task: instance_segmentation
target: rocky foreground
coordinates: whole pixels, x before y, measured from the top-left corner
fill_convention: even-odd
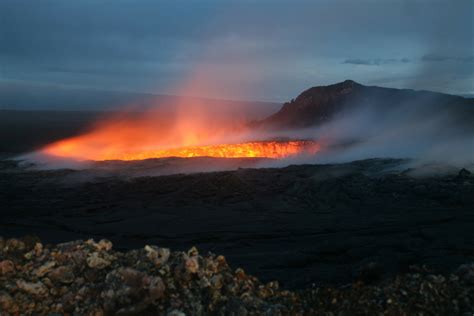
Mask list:
[[[474,262],[474,175],[467,170],[436,165],[418,166],[404,160],[386,159],[372,159],[342,164],[318,165],[296,165],[283,168],[242,169],[230,171],[162,176],[152,176],[154,170],[167,165],[178,167],[203,162],[195,159],[166,159],[126,163],[109,162],[88,170],[40,170],[26,167],[14,161],[0,161],[0,234],[6,238],[29,235],[39,236],[46,244],[90,238],[111,240],[121,250],[141,248],[146,244],[154,244],[176,250],[185,250],[195,245],[202,253],[211,252],[224,255],[233,265],[245,267],[246,271],[265,282],[276,280],[287,289],[310,288],[312,283],[329,286],[351,283],[366,265],[376,262],[383,278],[392,277],[414,265],[427,265],[438,273],[449,273],[465,262]],[[215,159],[207,158],[205,164],[219,164]],[[150,175],[133,177],[134,173]]]
[[[54,245],[43,245],[38,238],[26,237],[22,239],[0,239],[0,315],[36,314],[43,315],[69,314],[76,315],[286,315],[346,315],[350,314],[419,315],[470,315],[474,310],[474,264],[463,265],[450,275],[434,275],[425,267],[413,267],[409,273],[375,283],[369,283],[371,270],[367,269],[365,278],[341,287],[314,287],[306,290],[290,291],[279,288],[278,282],[263,284],[240,268],[234,270],[227,263],[224,257],[211,254],[200,255],[195,247],[186,252],[172,252],[168,249],[154,246],[123,252],[113,250],[111,241],[75,241]]]

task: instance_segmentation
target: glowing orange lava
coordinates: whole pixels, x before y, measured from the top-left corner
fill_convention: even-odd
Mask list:
[[[303,154],[315,154],[320,148],[318,143],[309,140],[267,141],[253,141],[257,139],[274,139],[279,135],[270,135],[254,130],[234,113],[224,114],[220,113],[206,103],[198,104],[193,100],[186,100],[185,105],[156,110],[151,110],[143,112],[122,112],[115,114],[110,114],[90,127],[88,131],[80,135],[58,141],[47,146],[40,151],[44,154],[51,157],[79,160],[92,160],[96,161],[113,160],[139,160],[155,158],[176,157],[256,158],[273,158],[278,159]]]
[[[216,50],[227,45],[212,45],[203,52],[203,63],[198,63],[176,87],[170,88],[177,97],[158,98],[154,101],[146,100],[139,100],[113,112],[106,113],[82,134],[55,142],[46,146],[39,151],[40,156],[79,160],[140,160],[154,158],[177,157],[256,158],[272,158],[279,159],[303,154],[310,155],[320,151],[320,143],[308,140],[297,140],[279,141],[274,140],[288,136],[273,131],[261,129],[248,122],[265,118],[256,113],[262,112],[254,102],[251,106],[246,102],[207,99],[199,96],[218,96],[226,98],[228,93],[237,99],[245,99],[261,88],[259,82],[266,77],[264,71],[251,61],[237,64],[233,61],[215,63],[205,55],[216,56]],[[220,52],[224,56],[228,55],[227,49]]]
[[[153,158],[176,157],[181,157],[185,158],[194,157],[240,158],[284,158],[297,155],[306,154],[313,154],[319,151],[320,147],[317,143],[307,140],[294,140],[292,141],[269,141],[251,142],[235,144],[224,144],[201,146],[191,146],[153,150],[131,151],[102,153],[97,156],[89,156],[80,158],[94,160],[140,160]],[[74,157],[74,142],[69,142],[66,140],[52,145],[46,148],[45,152],[50,155],[61,157]]]

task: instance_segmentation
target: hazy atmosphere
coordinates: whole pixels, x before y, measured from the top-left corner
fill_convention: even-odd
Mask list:
[[[364,84],[403,88],[424,89],[460,95],[474,94],[473,16],[474,4],[471,0],[439,1],[418,0],[306,1],[295,0],[255,1],[143,1],[105,0],[64,1],[58,0],[30,1],[2,0],[0,4],[0,91],[8,92],[17,89],[34,93],[40,89],[63,89],[74,88],[166,94],[183,94],[216,98],[277,101],[281,102],[291,99],[304,87],[327,84],[352,79]],[[183,92],[182,87],[197,76],[199,83],[194,89]]]
[[[474,0],[0,0],[0,315],[84,315],[223,316],[406,315],[474,316]]]

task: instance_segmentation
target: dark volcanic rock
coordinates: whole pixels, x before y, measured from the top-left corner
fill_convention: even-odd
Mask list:
[[[474,178],[458,179],[457,171],[443,176],[409,176],[415,172],[398,172],[406,169],[402,160],[374,159],[345,164],[323,165],[303,165],[274,169],[243,169],[223,172],[134,178],[121,177],[95,178],[78,182],[73,180],[87,171],[60,170],[40,171],[24,169],[8,162],[0,172],[0,229],[5,237],[36,234],[47,242],[61,242],[74,239],[107,238],[120,248],[142,247],[147,243],[184,251],[194,245],[201,250],[223,254],[233,263],[266,281],[277,279],[286,288],[308,287],[312,284],[344,284],[358,277],[368,280],[378,278],[378,269],[362,269],[371,262],[380,264],[382,277],[393,275],[413,264],[426,264],[441,272],[449,271],[463,263],[474,261],[474,219],[472,209],[474,202]],[[61,262],[73,261],[89,268],[83,277],[92,282],[113,264],[113,258],[101,254],[111,246],[104,242],[92,245],[96,251],[89,254],[80,252],[57,258]],[[146,250],[147,257],[158,265],[169,261],[169,253],[149,246]],[[34,244],[34,238],[29,241],[5,241],[10,251],[20,253]],[[69,274],[60,270],[54,284],[67,284]],[[64,253],[76,247],[73,242],[57,245]],[[59,266],[44,266],[40,274],[46,276]],[[197,268],[191,257],[186,267],[189,272]],[[10,274],[11,265],[4,262],[1,269]]]
[[[468,170],[464,168],[460,170],[458,174],[458,177],[463,179],[465,178],[469,178],[471,176],[471,172]]]
[[[472,127],[471,123],[474,116],[474,99],[467,99],[462,97],[432,92],[396,89],[362,85],[351,80],[347,80],[343,82],[327,86],[313,87],[303,92],[295,99],[285,103],[279,111],[266,119],[254,123],[254,125],[263,128],[277,129],[288,128],[299,128],[317,125],[328,121],[343,112],[350,112],[362,108],[378,112],[380,117],[389,112],[406,106],[411,112],[407,117],[414,114],[412,110],[417,109],[420,120],[434,114],[439,114],[452,117],[454,122]]]
[[[98,243],[90,240],[68,243],[67,247],[48,245],[44,246],[38,241],[35,246],[22,248],[20,257],[4,243],[0,250],[0,257],[12,262],[18,268],[7,275],[0,275],[0,314],[5,315],[52,315],[63,314],[86,315],[181,315],[347,315],[351,314],[366,315],[370,314],[401,315],[435,314],[440,315],[466,315],[474,312],[474,287],[472,283],[472,264],[462,265],[455,274],[435,275],[424,267],[414,267],[412,272],[379,282],[370,284],[360,281],[341,287],[315,287],[293,291],[281,289],[276,281],[263,283],[240,268],[234,270],[230,268],[224,257],[212,254],[200,255],[195,247],[186,252],[170,252],[167,248],[168,260],[157,265],[154,256],[150,257],[150,250],[160,252],[161,247],[151,246],[126,252],[112,250],[110,241],[103,240]],[[86,256],[108,257],[111,265],[99,270],[74,261],[60,259],[74,257],[78,253]],[[46,266],[58,266],[48,275],[39,275],[35,272]],[[97,276],[92,282],[86,275],[92,271]],[[54,273],[61,282],[55,282],[50,279]],[[11,238],[7,243],[22,242]],[[42,248],[42,253],[37,253],[38,248]],[[371,265],[370,271],[376,267]]]

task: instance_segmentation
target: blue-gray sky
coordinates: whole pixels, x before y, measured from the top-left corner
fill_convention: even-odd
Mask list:
[[[76,0],[1,0],[0,5],[0,82],[14,83],[170,94],[190,94],[210,97],[286,101],[310,86],[329,84],[351,78],[364,84],[404,88],[425,89],[456,94],[474,94],[474,0],[315,0],[311,1],[289,0],[234,1],[218,0]]]

